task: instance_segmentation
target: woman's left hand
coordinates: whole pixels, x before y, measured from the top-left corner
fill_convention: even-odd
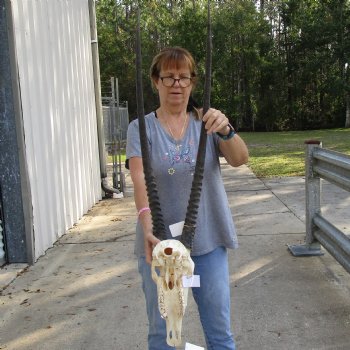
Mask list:
[[[224,135],[228,134],[230,130],[228,126],[229,122],[229,119],[219,110],[215,110],[217,109],[210,108],[203,117],[203,122],[205,123],[205,127],[208,135],[214,132],[218,132]]]

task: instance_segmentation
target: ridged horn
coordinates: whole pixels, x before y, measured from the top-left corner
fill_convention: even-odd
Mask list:
[[[143,168],[145,177],[149,206],[151,210],[153,229],[154,234],[158,239],[163,240],[166,238],[166,232],[163,218],[156,184],[151,165],[151,163],[148,142],[145,121],[144,107],[143,94],[142,73],[141,39],[140,28],[140,10],[138,7],[137,16],[136,45],[136,84],[137,108],[139,127],[139,132],[141,148]]]
[[[202,122],[200,138],[193,181],[189,200],[187,210],[184,227],[182,232],[181,241],[187,249],[192,249],[195,232],[201,192],[204,169],[206,150],[207,135],[204,122],[203,124]],[[207,36],[206,59],[205,85],[204,89],[203,106],[203,115],[207,112],[210,107],[211,81],[212,57],[212,32],[211,27],[210,4],[210,0],[208,0],[208,13]]]

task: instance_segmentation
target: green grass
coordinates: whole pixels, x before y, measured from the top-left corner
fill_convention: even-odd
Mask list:
[[[323,148],[331,149],[343,153],[350,155],[350,129],[328,129],[324,130],[302,131],[278,132],[241,132],[240,135],[248,145],[250,157],[248,165],[257,177],[299,176],[304,176],[305,160],[305,141],[310,139],[322,141]],[[125,161],[125,149],[121,157],[123,164]],[[112,156],[107,156],[107,162],[112,162]]]
[[[317,140],[322,141],[323,148],[329,149],[350,155],[350,129],[329,129],[325,130],[301,131],[279,132],[243,132],[239,134],[245,141],[249,149],[250,158],[248,165],[257,177],[299,176],[304,175],[305,161],[305,146],[304,142],[307,140]]]
[[[124,164],[126,159],[125,149],[124,151],[123,149],[121,156],[121,160],[122,164]],[[107,155],[107,163],[113,163],[113,156],[109,155]],[[119,156],[116,156],[115,161],[118,162],[119,162]]]

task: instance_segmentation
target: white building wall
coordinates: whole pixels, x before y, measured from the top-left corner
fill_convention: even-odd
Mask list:
[[[35,259],[42,255],[48,248],[89,210],[101,197],[101,188],[98,147],[91,47],[88,0],[11,0],[15,34],[26,149],[32,199],[35,247]]]

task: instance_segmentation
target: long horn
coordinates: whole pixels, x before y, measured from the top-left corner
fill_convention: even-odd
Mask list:
[[[181,238],[181,242],[189,249],[192,249],[196,225],[198,211],[203,178],[206,149],[207,135],[204,122],[203,124],[202,122],[200,138],[193,181],[189,200],[187,210],[184,226]],[[212,33],[211,28],[210,5],[210,0],[208,0],[208,18],[207,37],[206,60],[206,67],[205,82],[203,104],[203,115],[207,112],[210,107],[211,81],[212,55]]]
[[[142,83],[142,69],[141,46],[140,23],[140,10],[138,7],[137,18],[136,45],[136,83],[137,105],[137,109],[139,125],[139,131],[143,166],[149,204],[151,211],[154,235],[160,240],[164,240],[166,237],[166,232],[160,205],[157,188],[151,165],[148,143],[145,121],[144,112],[143,90]]]

